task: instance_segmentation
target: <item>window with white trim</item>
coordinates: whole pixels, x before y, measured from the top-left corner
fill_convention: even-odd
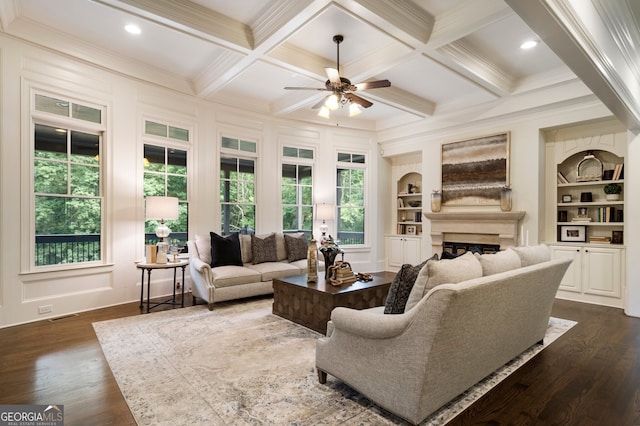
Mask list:
[[[255,181],[257,142],[222,136],[221,141],[220,170],[219,181],[220,186],[219,193],[221,208],[221,227],[220,231],[222,235],[228,235],[233,232],[254,233],[256,224]]]
[[[33,170],[34,242],[33,265],[37,267],[101,262],[103,258],[103,241],[101,237],[103,226],[103,195],[101,153],[104,127],[103,123],[104,107],[93,106],[57,97],[36,93],[33,99]]]
[[[363,245],[365,242],[365,173],[366,169],[365,154],[360,154],[339,152],[337,156],[337,181],[336,192],[337,214],[337,237],[341,245]]]
[[[281,192],[282,214],[282,231],[287,232],[303,232],[308,236],[312,236],[313,216],[313,163],[314,153],[311,149],[287,146],[283,148],[283,158],[281,170]]]

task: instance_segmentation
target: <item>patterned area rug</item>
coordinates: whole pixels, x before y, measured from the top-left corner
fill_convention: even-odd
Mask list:
[[[220,306],[210,312],[204,305],[106,321],[93,324],[104,353],[122,392],[138,424],[145,425],[381,425],[405,424],[402,420],[379,408],[330,375],[326,385],[319,384],[315,367],[315,342],[321,334],[271,314],[272,299],[261,299]],[[535,345],[526,352],[428,418],[422,425],[443,425],[544,348],[540,345]],[[573,326],[574,322],[552,318],[545,340],[546,346]]]

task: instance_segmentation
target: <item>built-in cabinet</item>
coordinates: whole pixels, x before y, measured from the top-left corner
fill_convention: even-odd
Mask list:
[[[624,180],[624,160],[626,153],[626,134],[623,126],[615,120],[602,120],[597,122],[583,123],[544,132],[546,143],[546,186],[545,241],[551,248],[554,258],[571,258],[573,261],[563,279],[558,294],[559,298],[618,307],[624,307],[626,279],[626,255],[624,229],[625,211]],[[604,191],[610,192],[611,184],[620,188],[619,196],[615,200]]]
[[[399,268],[404,264],[410,264],[415,265],[421,263],[421,238],[399,235],[387,237],[387,245],[386,249],[388,254],[387,258],[388,266],[394,268]]]
[[[415,155],[394,158],[391,193],[394,204],[392,208],[392,219],[393,227],[390,233],[386,235],[386,266],[388,270],[397,270],[404,264],[419,264],[422,260],[422,232],[423,204],[422,175],[420,171],[420,163],[415,163]]]
[[[422,235],[422,174],[415,172],[411,172],[402,176],[397,182],[396,229],[396,234],[405,235]]]
[[[560,285],[559,294],[561,298],[573,299],[578,298],[583,301],[605,305],[619,305],[615,301],[622,299],[625,277],[625,250],[618,248],[610,248],[591,245],[551,245],[553,259],[568,258],[573,260]]]

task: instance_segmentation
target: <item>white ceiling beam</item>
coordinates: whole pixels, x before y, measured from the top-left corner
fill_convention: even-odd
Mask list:
[[[338,3],[353,14],[353,16],[375,26],[382,31],[409,45],[424,44],[429,40],[435,23],[434,16],[412,2],[403,0],[339,0]]]
[[[448,12],[436,17],[436,22],[431,36],[427,45],[428,48],[434,50],[465,37],[470,34],[510,16],[515,13],[501,0],[467,0]]]
[[[162,0],[93,0],[94,2],[131,13],[165,26],[233,50],[246,51],[253,49],[254,43],[252,30],[249,26],[213,10],[187,0],[180,1]]]
[[[514,79],[498,67],[484,58],[478,55],[462,41],[456,41],[438,49],[441,59],[449,63],[453,69],[490,92],[499,96],[506,96],[511,92],[514,86]]]
[[[394,87],[387,87],[359,93],[365,98],[377,101],[401,110],[424,118],[434,114],[436,107],[435,103],[425,99],[407,91]]]

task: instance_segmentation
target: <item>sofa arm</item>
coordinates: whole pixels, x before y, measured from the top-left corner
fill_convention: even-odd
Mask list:
[[[331,319],[334,330],[341,330],[351,334],[367,338],[376,339],[385,339],[395,337],[401,335],[413,321],[414,315],[408,313],[404,314],[388,314],[374,313],[341,307],[337,307],[332,312]]]
[[[200,259],[199,257],[195,256],[190,256],[190,260],[189,258],[190,263],[195,269],[196,270],[202,274],[206,274],[210,275],[211,267],[211,266]],[[209,272],[205,271],[208,269]]]

